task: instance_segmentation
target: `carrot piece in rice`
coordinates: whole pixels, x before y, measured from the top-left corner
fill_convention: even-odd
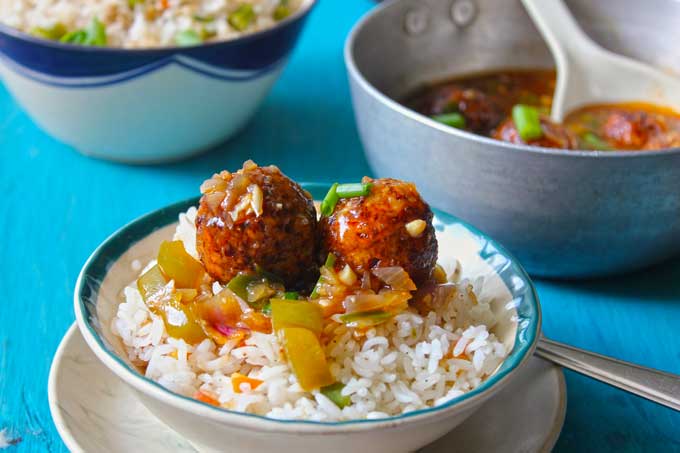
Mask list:
[[[233,373],[231,376],[231,381],[234,393],[242,393],[241,385],[245,383],[249,384],[251,390],[254,390],[261,385],[264,381],[246,376],[239,373]]]

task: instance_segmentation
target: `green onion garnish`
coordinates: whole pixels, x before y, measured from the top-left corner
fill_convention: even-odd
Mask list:
[[[338,201],[342,198],[349,198],[363,196],[367,196],[370,192],[372,185],[371,183],[356,183],[342,184],[334,183],[329,190],[321,204],[321,215],[327,217],[331,215],[334,211]]]
[[[275,9],[273,13],[273,16],[274,20],[279,21],[283,20],[291,14],[291,11],[289,7],[283,4],[279,4]]]
[[[608,143],[593,132],[586,132],[580,137],[583,143],[588,149],[597,150],[603,150],[605,151],[614,149]]]
[[[537,139],[542,137],[543,133],[540,122],[539,114],[538,110],[534,107],[522,104],[518,104],[512,107],[512,118],[515,125],[522,140],[526,142]]]
[[[333,253],[329,253],[325,262],[324,266],[329,269],[332,269],[335,265],[337,259],[336,257]]]
[[[208,29],[207,27],[203,26],[200,31],[200,37],[202,41],[205,41],[215,37],[218,33],[214,30]]]
[[[372,185],[371,183],[353,183],[349,184],[342,184],[338,185],[336,189],[336,193],[339,198],[348,198],[362,196],[367,196],[370,192]]]
[[[299,298],[299,293],[294,291],[290,291],[292,292],[285,292],[284,295],[284,299],[289,300],[298,300]]]
[[[194,20],[198,22],[207,23],[215,21],[215,17],[211,15],[208,15],[204,16],[197,14],[196,13],[193,17]]]
[[[466,125],[466,121],[464,116],[458,112],[450,113],[432,116],[431,118],[436,121],[454,128],[460,129],[464,129]]]
[[[62,43],[86,45],[87,46],[106,46],[107,42],[107,37],[104,24],[96,18],[93,18],[89,26],[84,29],[75,30],[71,32],[63,34],[59,39]]]
[[[35,36],[46,39],[58,41],[65,35],[67,34],[67,29],[62,23],[58,22],[50,27],[37,27],[33,28],[30,32]]]
[[[60,38],[60,42],[70,44],[77,44],[86,45],[87,37],[87,33],[84,29],[80,29],[67,33]]]
[[[325,267],[332,270],[334,268],[337,258],[333,253],[329,253],[323,267]],[[320,287],[323,282],[323,278],[324,277],[320,276],[310,296],[311,299],[316,299],[319,295],[318,291]]]
[[[370,311],[345,314],[340,316],[340,320],[345,323],[350,323],[362,320],[381,321],[391,318],[394,314],[380,310],[370,310]]]
[[[338,183],[334,183],[331,187],[321,203],[321,208],[320,208],[322,216],[329,216],[332,214],[339,199],[339,198],[336,192],[337,188],[339,185]]]
[[[262,309],[262,313],[268,316],[271,316],[271,312],[272,308],[271,306],[271,302],[268,302]]]
[[[201,38],[198,33],[191,29],[187,29],[176,34],[175,37],[175,43],[179,46],[192,46],[200,44],[204,41]]]
[[[93,19],[87,29],[88,39],[87,45],[98,46],[106,46],[107,42],[106,30],[104,24],[96,18]]]
[[[243,31],[249,27],[256,19],[256,14],[251,4],[243,4],[228,16],[228,23],[235,29],[239,31]]]
[[[341,409],[351,404],[351,400],[350,396],[342,396],[342,390],[344,389],[345,385],[339,382],[336,383],[322,388],[321,387],[320,392],[328,398]]]

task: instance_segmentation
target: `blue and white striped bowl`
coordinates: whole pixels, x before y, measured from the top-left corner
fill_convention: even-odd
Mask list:
[[[55,138],[86,154],[106,159],[128,162],[143,163],[177,160],[209,148],[229,138],[245,126],[280,74],[298,38],[304,23],[316,0],[304,0],[299,11],[271,28],[235,39],[189,47],[173,47],[142,49],[126,49],[67,45],[34,37],[0,24],[0,75],[8,89],[38,125]]]

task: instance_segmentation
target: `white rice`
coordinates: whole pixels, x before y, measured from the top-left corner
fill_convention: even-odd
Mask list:
[[[108,47],[141,48],[175,45],[175,38],[178,33],[188,30],[192,30],[198,33],[211,33],[210,41],[233,39],[244,34],[268,28],[277,23],[273,16],[274,10],[280,4],[280,0],[167,0],[167,7],[162,6],[164,0],[147,0],[131,2],[135,5],[131,9],[129,0],[0,0],[0,22],[29,33],[37,27],[50,28],[59,23],[64,25],[68,31],[86,28],[95,17],[104,24],[106,28]],[[230,13],[245,3],[250,3],[258,18],[246,29],[241,32],[230,26],[227,19]],[[298,8],[302,0],[290,0],[288,4],[292,12]],[[200,18],[209,18],[213,20],[205,21]]]
[[[382,418],[441,404],[473,389],[496,370],[508,353],[505,346],[491,332],[496,321],[487,301],[474,299],[464,289],[471,283],[464,281],[459,283],[461,290],[453,294],[448,302],[426,316],[407,311],[368,331],[365,337],[358,338],[343,324],[329,322],[325,327],[324,338],[330,338],[325,347],[331,371],[337,380],[345,384],[342,394],[351,397],[351,404],[341,409],[321,393],[303,391],[280,353],[280,347],[276,334],[253,333],[241,347],[231,343],[218,348],[210,339],[192,347],[181,340],[168,337],[161,319],[149,312],[134,284],[124,289],[125,299],[112,323],[112,331],[122,339],[132,363],[146,367],[146,376],[172,391],[188,396],[194,396],[198,390],[215,398],[225,408],[283,419],[299,419],[325,421]],[[197,210],[193,208],[181,216],[175,238],[183,241],[188,252],[196,257],[194,220]],[[254,390],[243,384],[240,393],[233,392],[230,376],[236,372],[265,382]],[[214,292],[221,291],[221,286],[215,285]]]

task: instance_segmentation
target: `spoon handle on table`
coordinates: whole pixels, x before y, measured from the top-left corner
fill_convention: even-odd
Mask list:
[[[547,360],[571,370],[673,409],[680,412],[680,376],[640,366],[576,348],[559,343],[542,337],[537,344],[536,354]]]

